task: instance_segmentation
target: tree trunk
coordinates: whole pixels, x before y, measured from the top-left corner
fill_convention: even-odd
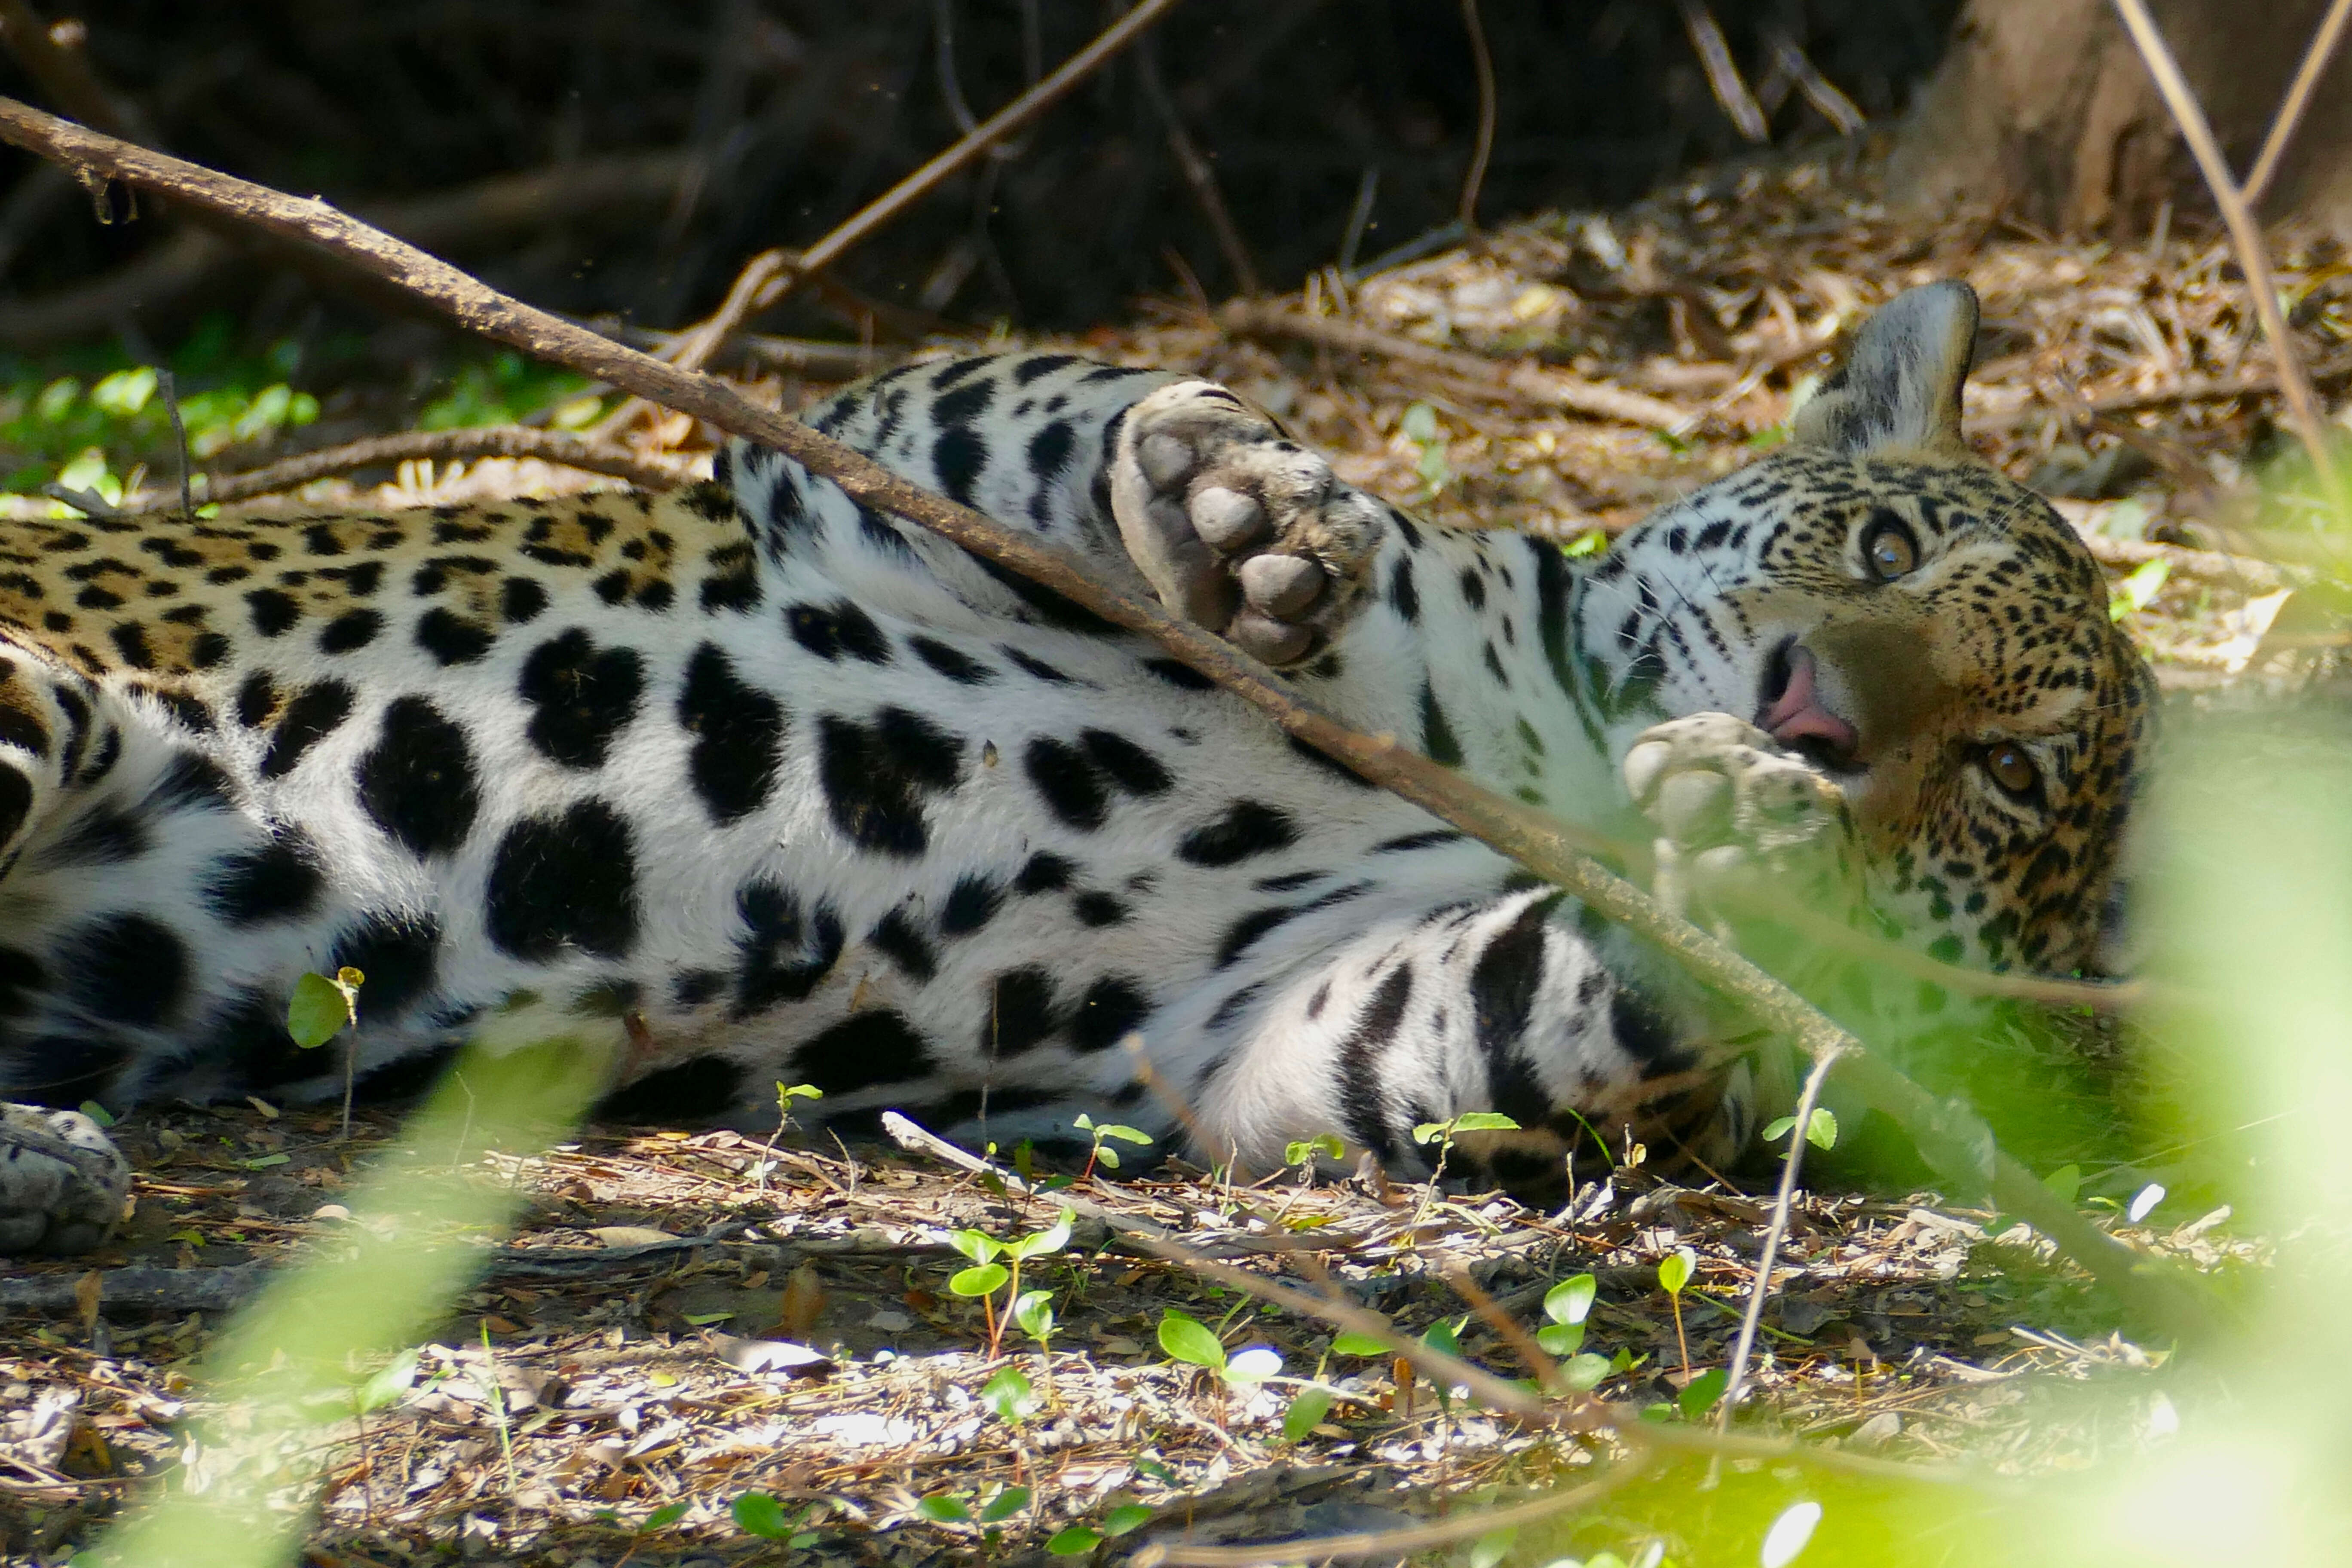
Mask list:
[[[2108,0],[1968,0],[1942,63],[1901,132],[1889,170],[1890,193],[1898,205],[1928,213],[1965,206],[2002,211],[2053,231],[2141,234],[2166,200],[2210,208],[2173,124]],[[2252,163],[2326,6],[2326,0],[2153,0],[2151,9],[2241,177]],[[2332,58],[2263,204],[2266,218],[2302,217],[2352,235],[2352,39]]]

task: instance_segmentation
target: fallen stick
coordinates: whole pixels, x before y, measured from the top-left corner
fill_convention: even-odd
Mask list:
[[[328,252],[476,331],[774,449],[829,480],[855,500],[908,520],[1144,637],[1265,713],[1286,731],[1503,854],[1675,959],[1705,985],[1745,1004],[1757,1020],[1813,1057],[1840,1054],[1845,1081],[1908,1131],[1930,1163],[1964,1188],[1980,1188],[2078,1261],[2137,1314],[2177,1331],[2213,1321],[2214,1304],[2188,1279],[2106,1235],[1996,1147],[1980,1119],[1935,1098],[1751,961],[1676,916],[1582,850],[1595,836],[1481,787],[1401,745],[1393,735],[1363,736],[1305,701],[1276,673],[1213,633],[1098,583],[1062,552],[915,485],[844,444],[745,398],[719,380],[677,368],[505,296],[456,268],[350,217],[320,200],[297,198],[88,130],[0,97],[0,138],[89,175],[119,180]]]
[[[1465,388],[1648,428],[1676,429],[1692,422],[1690,411],[1640,393],[1601,384],[1529,363],[1516,364],[1430,344],[1354,323],[1308,314],[1274,303],[1243,300],[1230,303],[1216,312],[1217,324],[1236,336],[1288,338],[1347,353],[1418,365],[1466,384]]]
[[[623,479],[647,489],[666,489],[692,480],[691,466],[684,460],[646,455],[566,433],[523,426],[506,426],[437,431],[402,432],[328,447],[236,474],[202,476],[194,499],[200,504],[226,504],[291,490],[317,479],[411,460],[465,461],[486,458],[530,458]],[[139,506],[119,509],[121,515],[173,511],[179,506],[176,495],[160,494]]]

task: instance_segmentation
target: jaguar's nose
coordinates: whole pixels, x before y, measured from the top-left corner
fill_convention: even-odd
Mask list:
[[[1854,725],[1828,706],[1820,691],[1817,663],[1811,651],[1791,637],[1775,648],[1763,674],[1755,724],[1785,748],[1807,756],[1820,765],[1833,771],[1848,771],[1856,765],[1860,738]]]

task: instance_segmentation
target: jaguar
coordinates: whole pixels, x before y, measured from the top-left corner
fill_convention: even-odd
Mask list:
[[[1518,1124],[1453,1157],[1538,1193],[1592,1142],[1634,1139],[1720,1161],[1750,1141],[1772,1083],[1749,1028],[1658,953],[1488,847],[1307,748],[1154,644],[848,495],[778,452],[735,444],[691,488],[277,521],[157,515],[8,522],[0,531],[0,1247],[89,1247],[121,1212],[123,1164],[79,1104],[339,1093],[340,1064],[288,1038],[289,994],[306,973],[363,972],[352,1065],[365,1090],[415,1086],[457,1049],[556,1049],[600,1085],[606,1119],[772,1124],[779,1084],[812,1085],[836,1126],[897,1108],[961,1137],[1066,1139],[1085,1111],[1257,1170],[1324,1131],[1394,1170],[1423,1170],[1414,1129],[1485,1110]],[[887,373],[813,409],[814,426],[1276,665],[1330,714],[1544,810],[1654,852],[1696,902],[1748,877],[1954,964],[2066,973],[2095,960],[2152,694],[2083,542],[2045,503],[1969,453],[1958,416],[1979,311],[1961,283],[1902,293],[1865,323],[1779,447],[1662,510],[1592,559],[1517,532],[1437,527],[1348,484],[1235,394],[1202,378],[1032,353],[929,361]]]

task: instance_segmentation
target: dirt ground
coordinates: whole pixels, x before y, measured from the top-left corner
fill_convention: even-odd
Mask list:
[[[523,1212],[509,1237],[450,1237],[484,1254],[483,1278],[367,1413],[322,1424],[307,1561],[323,1567],[450,1560],[572,1565],[1053,1561],[1045,1543],[1076,1525],[1108,1534],[1098,1562],[1159,1540],[1254,1540],[1382,1528],[1575,1481],[1610,1445],[1501,1419],[1381,1356],[1345,1354],[1325,1321],[1268,1308],[1135,1247],[1092,1216],[1023,1279],[1055,1293],[1051,1352],[950,1288],[963,1228],[1007,1239],[1050,1227],[1055,1209],[918,1152],[596,1129],[543,1156],[460,1150],[480,1180],[511,1186]],[[1226,380],[1337,457],[1347,478],[1450,521],[1518,525],[1585,549],[1770,443],[1842,332],[1903,286],[1960,275],[1983,294],[1987,331],[1965,412],[1979,451],[2057,498],[2112,574],[2125,618],[2179,703],[2224,706],[2333,692],[2347,633],[2274,431],[2272,369],[2224,246],[2203,233],[2082,246],[1960,216],[1935,230],[1896,226],[1873,202],[1868,163],[1843,153],[1719,171],[1619,212],[1544,216],[1355,283],[1334,274],[1247,320],[1176,300],[1078,342],[1102,358],[1196,368]],[[370,1112],[347,1140],[331,1114],[261,1104],[142,1110],[119,1130],[140,1171],[135,1217],[93,1258],[14,1266],[0,1287],[0,1520],[8,1563],[57,1563],[160,1477],[273,1479],[258,1458],[196,1451],[186,1427],[204,1400],[186,1370],[263,1268],[345,1246],[355,1221],[338,1199],[395,1121]],[[1748,1430],[1805,1437],[1823,1455],[2038,1474],[2132,1450],[2168,1431],[2166,1347],[2128,1336],[2114,1305],[2021,1226],[1924,1192],[1804,1194],[1773,1281]],[[1249,1186],[1179,1166],[1067,1189],[1112,1214],[1157,1222],[1199,1252],[1374,1306],[1412,1332],[1455,1324],[1465,1355],[1514,1377],[1549,1285],[1584,1271],[1597,1283],[1584,1349],[1612,1359],[1601,1394],[1673,1406],[1693,1374],[1722,1366],[1754,1278],[1769,1189],[1663,1184],[1634,1164],[1542,1215],[1490,1194],[1283,1174]],[[2086,1208],[2133,1247],[2222,1275],[2263,1265],[2266,1246],[2184,1193],[2134,1222],[2124,1211],[2148,1168],[2112,1159],[2083,1185]],[[2283,247],[2281,287],[2324,395],[2352,380],[2352,264],[2316,241]],[[541,464],[408,465],[387,485],[325,480],[273,507],[434,503],[599,482]],[[1281,1359],[1271,1378],[1223,1380],[1162,1351],[1171,1309]],[[1593,385],[1643,395],[1677,416],[1651,425],[1589,416]],[[638,427],[643,450],[707,454],[708,436],[683,418]],[[751,384],[793,408],[828,388],[774,377]],[[1005,1368],[1025,1378],[1036,1408],[1006,1418]],[[1670,1299],[1658,1264],[1686,1247],[1691,1282]],[[1336,1390],[1319,1417],[1296,1406],[1302,1379]]]

